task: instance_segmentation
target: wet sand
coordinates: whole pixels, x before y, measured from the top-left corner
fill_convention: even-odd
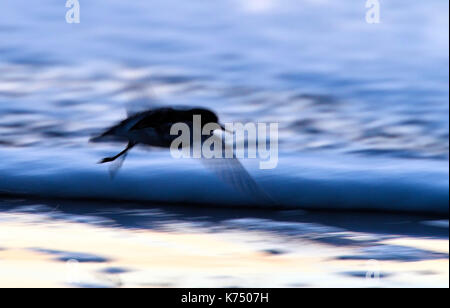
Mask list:
[[[134,204],[103,204],[87,202],[36,200],[23,200],[4,198],[0,200],[0,287],[449,287],[449,261],[448,218],[442,217],[371,213],[344,213],[289,211],[260,211],[254,210],[180,207]]]

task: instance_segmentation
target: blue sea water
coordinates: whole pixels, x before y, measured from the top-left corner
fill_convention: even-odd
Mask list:
[[[215,110],[225,122],[278,122],[280,129],[280,163],[277,169],[263,172],[244,162],[251,173],[283,206],[305,208],[367,209],[435,212],[448,214],[449,104],[448,1],[381,1],[381,24],[367,24],[365,1],[254,0],[186,1],[81,1],[81,23],[66,24],[64,1],[48,1],[40,3],[19,0],[1,2],[0,11],[0,192],[51,197],[117,199],[233,205],[252,202],[231,191],[195,162],[171,162],[168,151],[133,150],[116,180],[110,180],[107,167],[94,164],[98,159],[122,150],[116,145],[92,145],[87,142],[92,135],[124,118],[127,110],[140,110],[157,105],[201,105]]]

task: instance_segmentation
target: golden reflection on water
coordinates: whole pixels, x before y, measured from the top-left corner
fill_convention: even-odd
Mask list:
[[[366,260],[336,260],[338,256],[354,253],[354,248],[333,246],[305,240],[289,240],[273,233],[258,231],[222,231],[207,233],[191,228],[177,227],[176,232],[120,228],[56,220],[40,214],[16,213],[0,213],[0,287],[168,287],[378,287],[429,286],[448,287],[449,271],[448,259],[413,262],[397,262],[389,261],[379,262],[380,270],[393,275],[376,281],[341,274],[347,272],[360,272],[371,271]],[[448,240],[415,240],[405,239],[387,240],[388,244],[402,245],[448,253]],[[86,254],[104,258],[104,262],[78,262],[71,260],[57,260],[62,254],[54,251]],[[271,253],[266,250],[274,245],[287,253]]]

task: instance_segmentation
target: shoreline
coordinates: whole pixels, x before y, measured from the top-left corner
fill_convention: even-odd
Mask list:
[[[362,287],[448,287],[448,220],[413,215],[336,213],[314,212],[296,210],[286,211],[241,210],[155,206],[145,206],[135,204],[81,203],[74,201],[56,201],[8,199],[0,201],[0,233],[4,235],[1,242],[0,257],[1,286],[110,287],[232,287]],[[374,259],[380,268],[380,280],[365,279]],[[73,279],[73,270],[78,273],[74,281],[67,281],[68,274]]]

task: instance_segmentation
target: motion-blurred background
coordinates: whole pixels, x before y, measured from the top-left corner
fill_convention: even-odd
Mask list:
[[[448,2],[437,0],[423,2],[399,1],[380,1],[381,24],[367,24],[365,1],[262,0],[178,1],[80,1],[80,24],[68,24],[64,18],[68,10],[62,1],[46,1],[39,3],[20,0],[0,3],[0,145],[5,146],[29,146],[37,144],[68,146],[79,146],[85,143],[90,134],[124,117],[126,109],[145,108],[155,103],[203,105],[212,108],[228,121],[280,121],[282,151],[310,150],[356,152],[365,155],[381,155],[448,160],[448,64]]]
[[[1,0],[0,5],[0,286],[155,287],[374,287],[448,287],[449,32],[449,1],[379,0],[381,24],[366,23],[366,0],[135,0],[80,0],[80,23],[67,24],[65,0]],[[88,138],[127,116],[125,112],[172,104],[205,106],[216,111],[224,122],[279,122],[281,168],[261,174],[262,184],[278,199],[293,207],[288,210],[244,209],[237,207],[237,196],[195,163],[170,160],[169,153],[151,153],[135,149],[114,181],[110,179],[106,168],[95,162],[122,149],[114,145],[89,145]],[[330,212],[304,212],[304,206],[315,208],[314,200],[334,210]],[[339,209],[378,209],[377,213],[338,212]],[[138,205],[121,199],[147,201]],[[102,202],[86,202],[94,196]],[[188,200],[193,206],[177,206]],[[228,206],[217,210],[217,204]]]

